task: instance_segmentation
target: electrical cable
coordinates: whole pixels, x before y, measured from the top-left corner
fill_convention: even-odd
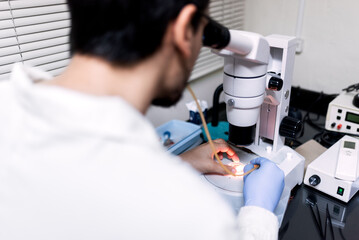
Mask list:
[[[359,89],[359,83],[357,83],[352,85],[351,85],[346,88],[342,89],[342,91],[351,92],[355,90],[356,91],[358,91]]]
[[[211,137],[207,126],[206,121],[203,114],[202,110],[198,102],[198,100],[196,96],[193,91],[189,85],[187,85],[187,90],[189,91],[193,98],[196,103],[204,129],[209,143],[213,153],[216,159],[222,168],[229,174],[233,176],[244,176],[259,168],[259,165],[255,164],[253,168],[246,172],[242,174],[237,174],[233,173],[227,169],[227,168],[222,162],[219,157],[215,148]]]
[[[330,131],[324,130],[324,131],[317,134],[312,138],[315,140],[325,147],[328,148],[330,147],[343,137],[345,134],[343,133]],[[351,134],[346,134],[349,135]],[[352,136],[354,136],[353,134]]]

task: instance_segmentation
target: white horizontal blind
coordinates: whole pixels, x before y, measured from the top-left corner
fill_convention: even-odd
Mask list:
[[[244,16],[245,0],[212,0],[210,3],[210,16],[214,19],[227,27],[227,28],[239,30],[243,29],[244,21]],[[211,53],[209,48],[202,48],[191,75],[190,80],[193,80],[216,70],[223,67],[223,58]]]
[[[27,65],[37,67],[54,75],[61,73],[69,62],[70,53],[69,52],[69,32],[71,23],[66,0],[0,0],[0,79],[7,79],[12,68],[13,63],[18,62],[22,62]]]

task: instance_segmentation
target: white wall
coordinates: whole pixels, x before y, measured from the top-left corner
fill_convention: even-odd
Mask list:
[[[303,28],[302,29],[302,38],[304,39],[303,52],[296,57],[293,81],[292,85],[315,91],[322,91],[325,93],[338,93],[344,88],[359,81],[359,0],[305,0]],[[300,0],[246,0],[245,21],[245,30],[267,35],[274,33],[288,35],[295,35],[299,4]]]
[[[173,119],[188,120],[189,116],[189,112],[185,104],[189,102],[193,101],[193,99],[189,92],[186,89],[182,98],[174,107],[166,108],[156,107],[152,106],[147,113],[147,116],[151,121],[155,127]],[[190,85],[192,89],[196,95],[198,99],[202,100],[206,100],[209,106],[212,107],[213,95],[215,89],[223,82],[222,70],[219,70],[211,74],[196,80],[191,81]]]

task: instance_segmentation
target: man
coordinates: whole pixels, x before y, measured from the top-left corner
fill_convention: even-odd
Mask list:
[[[227,204],[210,188],[201,182],[197,174],[186,161],[202,172],[221,172],[220,166],[211,159],[212,155],[207,144],[178,157],[172,156],[164,151],[153,128],[143,115],[151,104],[170,106],[179,100],[200,49],[202,33],[207,20],[201,16],[208,8],[208,0],[69,0],[72,21],[71,44],[73,55],[71,63],[63,74],[53,79],[46,73],[17,64],[14,68],[10,81],[0,83],[0,180],[0,239],[217,239],[277,239],[278,221],[272,212],[277,204],[283,188],[283,173],[269,160],[257,159],[245,168],[246,172],[256,164],[261,164],[260,168],[246,177],[244,189],[246,205],[236,217]],[[226,153],[233,159],[238,158],[223,140],[216,140],[217,151]]]

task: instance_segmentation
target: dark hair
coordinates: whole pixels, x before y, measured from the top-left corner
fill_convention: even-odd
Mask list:
[[[93,55],[101,57],[114,64],[126,65],[130,65],[139,61],[153,54],[161,45],[164,34],[169,22],[175,19],[184,6],[191,3],[196,5],[199,13],[203,12],[208,6],[210,0],[68,0],[72,21],[72,26],[70,35],[71,49],[72,53],[79,53]],[[200,20],[200,14],[196,14],[191,23],[196,31]]]

